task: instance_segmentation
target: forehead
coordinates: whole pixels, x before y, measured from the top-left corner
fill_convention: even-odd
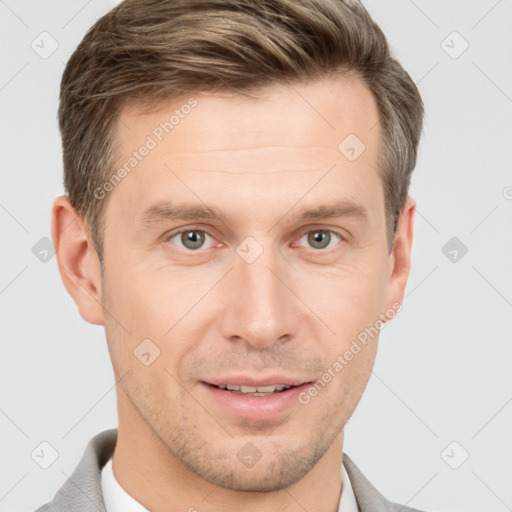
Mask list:
[[[117,138],[121,150],[129,151],[149,135],[154,139],[158,146],[181,153],[192,152],[195,158],[200,159],[201,154],[209,151],[254,150],[260,145],[265,145],[270,157],[274,147],[291,152],[302,148],[309,150],[300,155],[308,165],[321,153],[331,152],[334,159],[340,157],[338,145],[347,135],[354,134],[367,146],[371,146],[379,134],[378,113],[374,97],[364,82],[353,75],[347,75],[336,78],[319,80],[306,84],[280,84],[263,89],[253,98],[233,93],[223,92],[188,95],[145,108],[139,105],[127,104],[120,112],[117,130]]]
[[[127,105],[121,111],[116,131],[117,153],[116,169],[125,166],[127,176],[110,194],[132,203],[139,212],[156,202],[184,193],[194,199],[194,191],[204,194],[216,190],[223,191],[223,196],[208,195],[214,207],[233,200],[234,194],[261,199],[264,192],[269,201],[277,197],[294,199],[298,182],[310,186],[322,176],[328,174],[322,185],[334,187],[338,178],[362,188],[374,181],[380,134],[378,111],[373,95],[363,82],[351,75],[339,78],[321,80],[307,84],[277,85],[263,90],[257,98],[225,93],[202,93],[182,97],[144,108],[139,105]]]

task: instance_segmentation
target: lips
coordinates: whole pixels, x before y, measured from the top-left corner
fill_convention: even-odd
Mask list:
[[[276,375],[265,378],[255,378],[238,376],[210,379],[200,382],[201,393],[205,394],[209,403],[218,407],[234,416],[254,420],[259,420],[271,419],[281,416],[291,408],[298,405],[298,395],[310,385],[311,381],[293,377]]]
[[[237,394],[253,396],[268,396],[269,394],[278,393],[289,389],[295,386],[279,385],[257,386],[240,386],[232,384],[228,384],[224,385],[215,386],[215,387]]]
[[[254,386],[239,386],[231,384],[217,386],[220,388],[228,390],[237,393],[246,394],[250,393],[253,394],[258,393],[262,395],[270,393],[279,392],[290,388],[290,386],[284,385]]]
[[[207,384],[213,385],[217,387],[228,385],[242,387],[241,386],[259,388],[257,387],[276,386],[284,386],[289,387],[298,386],[310,381],[312,380],[280,375],[272,375],[263,378],[259,377],[242,376],[227,376],[220,378],[216,377],[211,379],[208,378],[203,381]]]
[[[282,392],[294,387],[300,386],[306,382],[303,380],[286,376],[271,376],[264,378],[254,378],[237,376],[227,377],[221,379],[216,379],[205,381],[206,384],[238,394],[254,396],[266,396],[270,394]]]

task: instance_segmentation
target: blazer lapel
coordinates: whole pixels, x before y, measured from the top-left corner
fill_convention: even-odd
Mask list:
[[[91,439],[87,445],[83,456],[76,468],[56,494],[53,501],[39,508],[36,512],[68,512],[72,510],[83,512],[105,512],[105,508],[101,485],[101,469],[112,455],[117,439],[117,429],[111,429],[102,432]]]
[[[400,506],[388,500],[382,495],[377,490],[369,481],[345,452],[343,455],[343,464],[349,476],[360,512],[395,512],[399,510],[405,511],[412,510],[405,507],[400,508]]]

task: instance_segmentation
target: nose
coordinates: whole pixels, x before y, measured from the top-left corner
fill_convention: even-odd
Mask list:
[[[290,340],[295,337],[299,324],[298,300],[289,288],[288,280],[290,276],[286,271],[282,262],[280,263],[270,254],[264,252],[255,262],[248,263],[237,256],[234,263],[234,267],[222,284],[223,288],[222,292],[225,298],[221,322],[221,330],[224,338],[234,342],[245,343],[255,348],[263,349]]]

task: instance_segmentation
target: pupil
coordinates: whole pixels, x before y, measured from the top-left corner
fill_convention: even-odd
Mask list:
[[[312,231],[308,236],[308,243],[315,248],[320,249],[324,248],[328,246],[330,241],[330,233],[325,231]]]
[[[181,237],[182,238],[182,242],[184,246],[190,249],[198,249],[203,245],[204,241],[204,233],[199,231],[191,231],[187,232],[184,232]]]

